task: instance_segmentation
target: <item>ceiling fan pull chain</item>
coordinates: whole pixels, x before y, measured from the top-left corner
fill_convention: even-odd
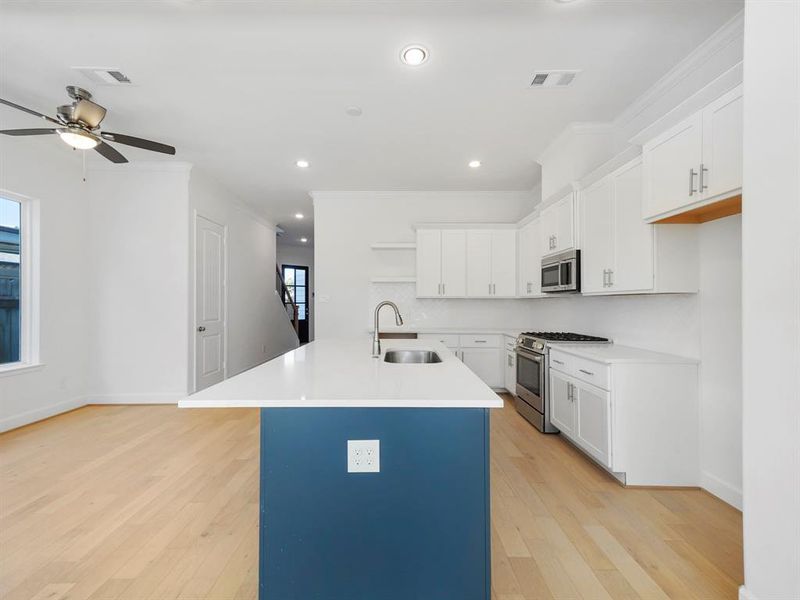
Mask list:
[[[82,152],[83,170],[83,181],[85,184],[86,180],[86,152]]]

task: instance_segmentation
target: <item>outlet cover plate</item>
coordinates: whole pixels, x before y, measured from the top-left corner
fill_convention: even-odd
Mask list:
[[[348,473],[373,473],[380,472],[380,440],[347,440],[347,455]]]

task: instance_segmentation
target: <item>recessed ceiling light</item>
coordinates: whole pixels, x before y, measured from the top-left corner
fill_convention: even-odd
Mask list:
[[[296,166],[304,169],[309,167],[310,163],[306,160],[301,159],[296,161]]]
[[[363,111],[361,107],[357,106],[349,106],[345,109],[345,113],[349,116],[354,117],[358,117],[362,115]]]
[[[480,167],[482,163],[481,162],[480,160],[471,160],[468,164],[469,167],[472,168],[476,168]]]
[[[295,216],[296,219],[303,219],[304,217],[305,216],[301,213],[296,213]]]
[[[305,243],[309,240],[305,237],[301,237],[303,238],[300,238],[300,242]]]
[[[424,46],[417,44],[406,46],[402,51],[400,55],[402,62],[410,66],[418,66],[426,62],[429,54],[427,49]]]

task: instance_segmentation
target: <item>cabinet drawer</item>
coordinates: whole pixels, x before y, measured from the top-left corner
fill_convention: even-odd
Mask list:
[[[610,376],[609,375],[609,367],[605,364],[572,355],[555,350],[551,350],[550,355],[550,364],[551,368],[561,371],[575,378],[586,382],[605,390],[609,389]]]
[[[501,335],[475,335],[467,334],[460,336],[460,346],[463,348],[502,348]]]
[[[430,340],[442,343],[444,345],[450,348],[457,348],[459,345],[459,334],[448,334],[426,333],[424,334],[419,334],[417,339],[424,340]]]

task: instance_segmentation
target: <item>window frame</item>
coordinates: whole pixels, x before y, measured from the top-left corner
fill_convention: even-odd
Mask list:
[[[40,204],[38,200],[0,187],[0,197],[20,203],[20,354],[20,360],[12,363],[0,364],[0,377],[38,369],[44,366],[40,360]]]

